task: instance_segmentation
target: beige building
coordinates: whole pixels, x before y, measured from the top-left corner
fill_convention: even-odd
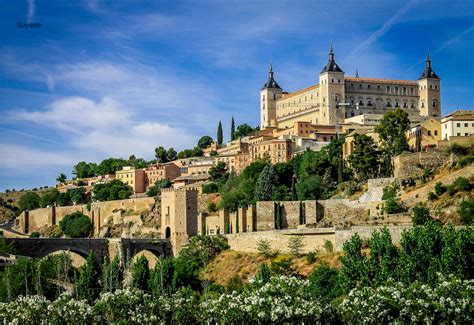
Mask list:
[[[420,151],[424,150],[428,147],[433,146],[433,147],[437,146],[439,140],[441,140],[441,124],[439,119],[430,118],[416,125],[407,131],[407,137],[409,146],[411,150],[416,151]]]
[[[125,166],[120,170],[116,172],[116,179],[120,180],[124,183],[132,187],[135,194],[140,193],[145,193],[145,171],[142,169],[137,169],[133,167],[129,166]]]
[[[373,78],[361,78],[357,73],[355,77],[347,77],[335,61],[334,52],[331,45],[328,61],[319,75],[319,83],[291,93],[284,92],[275,80],[272,67],[270,67],[269,76],[260,93],[260,104],[261,128],[276,127],[280,129],[292,127],[295,122],[307,122],[318,125],[334,125],[336,121],[336,104],[344,102],[350,105],[339,107],[339,123],[348,118],[363,114],[383,114],[392,109],[401,108],[412,116],[440,117],[441,109],[440,80],[432,68],[429,54],[427,57],[424,71],[417,81]]]
[[[146,188],[154,185],[158,181],[166,179],[171,181],[180,176],[181,175],[180,168],[173,161],[168,163],[160,163],[148,166],[145,170],[145,180]]]
[[[178,255],[182,247],[186,244],[190,237],[198,234],[198,214],[197,210],[198,202],[197,198],[199,193],[195,190],[191,189],[182,190],[178,189],[162,189],[161,194],[161,238],[170,239],[172,245],[174,256]]]
[[[255,161],[261,159],[267,159],[273,164],[281,162],[285,162],[290,161],[295,151],[296,147],[294,140],[285,138],[277,139],[272,139],[258,142],[250,146],[250,157],[251,161]]]
[[[442,140],[450,140],[451,137],[469,137],[470,135],[474,135],[474,111],[470,110],[459,110],[445,116],[441,120],[441,126]]]

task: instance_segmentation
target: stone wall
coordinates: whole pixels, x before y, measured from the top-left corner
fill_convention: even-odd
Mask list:
[[[81,212],[93,220],[96,235],[101,226],[107,223],[108,219],[113,219],[114,213],[120,209],[127,210],[132,210],[138,212],[151,210],[155,202],[154,198],[146,197],[144,198],[137,198],[131,199],[92,203],[90,211],[88,210],[86,205],[82,205],[59,207],[52,207],[28,211],[21,214],[19,218],[19,231],[25,233],[30,233],[34,231],[39,231],[41,228],[59,224],[59,223],[65,216],[74,212]]]
[[[322,249],[327,239],[334,245],[335,243],[335,237],[334,228],[324,228],[322,229],[302,229],[276,230],[242,233],[225,235],[232,250],[244,252],[256,253],[258,252],[257,247],[260,240],[268,240],[272,250],[276,250],[284,253],[288,251],[288,241],[293,236],[302,236],[304,246],[302,249],[302,253],[308,253],[308,252]]]
[[[446,160],[448,155],[446,151],[442,150],[434,150],[430,151],[426,151],[414,153],[400,155],[394,158],[393,165],[394,163],[394,178],[402,178],[418,177],[423,175],[423,169],[426,168],[435,169],[439,168],[443,165]]]
[[[363,239],[369,239],[375,230],[380,230],[386,227],[389,231],[391,235],[393,244],[399,244],[400,242],[401,236],[404,230],[411,229],[413,226],[354,226],[349,229],[345,230],[335,230],[335,243],[334,247],[335,251],[342,251],[343,245],[346,241],[350,239],[353,235],[357,233]]]
[[[300,204],[302,209],[303,219],[303,223],[310,224],[317,222],[317,202],[314,200],[308,200],[306,201],[286,201],[278,202],[281,208],[282,226],[283,229],[295,229],[299,227],[300,223]],[[272,201],[260,201],[256,203],[257,231],[262,231],[275,229],[275,203]]]

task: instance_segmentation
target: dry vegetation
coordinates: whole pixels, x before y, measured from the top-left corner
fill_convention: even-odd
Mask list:
[[[246,253],[234,251],[224,251],[217,256],[204,270],[201,275],[202,279],[214,282],[223,285],[227,284],[230,279],[238,277],[247,282],[257,271],[258,265],[262,263],[271,263],[272,260],[278,260],[291,258],[291,256],[281,254],[273,258],[266,258],[259,254],[255,253]],[[297,274],[306,277],[310,274],[314,267],[319,265],[324,264],[339,268],[340,266],[338,259],[341,253],[318,253],[314,262],[308,263],[306,256],[294,257],[292,266]]]

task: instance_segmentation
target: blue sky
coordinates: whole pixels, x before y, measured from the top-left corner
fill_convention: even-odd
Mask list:
[[[333,42],[337,62],[348,75],[353,75],[357,66],[361,76],[417,80],[423,69],[426,53],[429,48],[434,69],[442,79],[442,109],[444,114],[459,108],[474,109],[474,2],[465,0],[435,1],[249,1],[143,1],[92,1],[0,0],[0,190],[28,188],[54,184],[56,176],[61,172],[71,175],[72,166],[80,160],[99,161],[108,157],[127,157],[132,154],[152,160],[155,146],[174,147],[178,150],[194,146],[200,135],[215,135],[219,118],[223,121],[225,135],[229,131],[231,116],[235,115],[236,123],[259,124],[258,93],[266,79],[269,62],[273,62],[276,80],[288,92],[316,83],[319,71],[326,62],[329,42]],[[39,22],[42,28],[25,30],[17,28],[17,22]]]

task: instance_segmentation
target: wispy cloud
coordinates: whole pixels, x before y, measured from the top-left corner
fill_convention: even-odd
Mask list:
[[[373,44],[381,37],[390,30],[392,26],[396,24],[419,0],[410,0],[409,2],[395,12],[396,13],[383,23],[383,25],[357,46],[344,58],[343,63],[351,60],[361,51],[367,48]]]
[[[36,7],[35,0],[28,0],[28,9],[27,22],[32,24],[34,16],[36,11]]]

